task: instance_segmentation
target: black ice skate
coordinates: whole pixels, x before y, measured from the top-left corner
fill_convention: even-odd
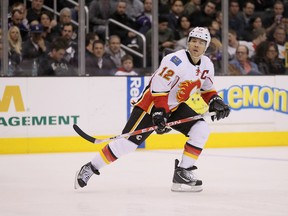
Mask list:
[[[75,189],[82,188],[86,186],[88,181],[91,177],[93,174],[100,175],[100,173],[90,162],[82,166],[80,170],[76,172],[74,187]]]
[[[175,161],[175,167],[173,179],[173,184],[171,190],[175,192],[199,192],[203,190],[202,187],[202,181],[197,179],[196,175],[193,172],[193,170],[197,169],[196,165],[186,169],[178,166],[179,162],[179,161],[177,158]]]

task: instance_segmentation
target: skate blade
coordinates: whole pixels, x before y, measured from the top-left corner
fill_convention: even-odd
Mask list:
[[[80,171],[79,169],[76,173],[74,183],[74,189],[76,190],[80,188],[81,187],[78,182],[78,178],[77,178]]]
[[[173,183],[172,188],[171,186],[171,191],[176,192],[201,192],[203,190],[202,185],[200,186],[190,186],[192,185],[183,184]]]

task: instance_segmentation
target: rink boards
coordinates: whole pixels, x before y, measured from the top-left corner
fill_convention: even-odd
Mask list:
[[[137,100],[145,86],[149,81],[149,77],[61,77],[56,78],[1,78],[0,93],[0,153],[67,152],[95,151],[104,145],[93,145],[78,137],[71,126],[76,123],[89,134],[101,138],[105,138],[120,134],[132,108],[131,101]],[[270,146],[288,146],[288,76],[274,76],[246,77],[215,77],[216,87],[222,97],[230,106],[232,111],[229,118],[213,123],[208,117],[207,121],[210,125],[211,135],[207,143],[206,148]],[[144,149],[173,149],[182,148],[186,140],[184,136],[175,132],[165,135],[151,135],[143,145]],[[207,111],[207,106],[197,94],[189,99],[188,104],[200,113]]]

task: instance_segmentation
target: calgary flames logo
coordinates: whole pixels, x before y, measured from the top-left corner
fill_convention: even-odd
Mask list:
[[[201,87],[201,82],[199,79],[195,81],[187,80],[183,82],[182,82],[178,85],[179,89],[177,93],[177,100],[179,103],[184,102],[189,99],[191,91],[195,88],[197,89]]]

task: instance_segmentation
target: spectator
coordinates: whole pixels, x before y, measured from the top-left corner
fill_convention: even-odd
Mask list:
[[[20,2],[16,2],[12,5],[11,10],[12,11],[16,9],[19,10],[23,13],[23,17],[22,24],[26,27],[24,28],[29,29],[29,26],[27,18],[27,9],[24,3]],[[11,13],[9,13],[8,18],[11,19]]]
[[[34,20],[36,20],[40,21],[40,15],[43,10],[44,0],[32,0],[31,5],[31,6],[27,11],[27,17],[28,23],[30,23]]]
[[[215,75],[222,75],[226,72],[222,70],[222,44],[220,40],[215,37],[213,37],[212,36],[210,45],[208,48],[206,52],[206,54],[211,60],[214,64]]]
[[[61,37],[64,38],[67,42],[68,46],[67,47],[64,58],[68,63],[76,67],[78,66],[78,45],[76,41],[74,40],[73,39],[74,25],[71,23],[66,23],[62,25]]]
[[[273,2],[274,4],[275,0],[258,0],[254,1],[255,6],[255,10],[258,12],[262,12],[267,11],[271,8],[273,7]]]
[[[93,52],[94,56],[89,58],[86,58],[86,74],[92,76],[109,76],[114,75],[115,72],[117,68],[116,66],[108,54],[105,53],[104,44],[104,42],[100,40],[96,41],[94,41],[93,46]]]
[[[238,48],[239,42],[237,38],[237,32],[232,29],[229,29],[228,34],[228,48],[229,60],[230,60],[234,59],[236,51],[237,46]]]
[[[158,40],[159,52],[159,58],[160,62],[162,58],[162,53],[166,48],[173,49],[175,44],[174,41],[174,36],[173,32],[168,26],[168,21],[167,17],[162,15],[163,16],[159,16],[158,21],[158,35],[159,42]],[[146,36],[147,48],[147,65],[150,66],[151,66],[151,61],[152,61],[151,57],[152,49],[152,29],[151,29],[147,32]]]
[[[258,66],[253,62],[249,60],[249,49],[244,45],[239,45],[236,50],[236,58],[229,62],[229,64],[233,66],[239,71],[239,75],[262,75],[258,68]]]
[[[9,28],[8,33],[8,42],[9,46],[8,49],[9,69],[11,74],[9,75],[12,76],[17,76],[21,75],[22,71],[20,65],[20,64],[22,60],[22,40],[19,28],[17,26],[13,26]]]
[[[215,20],[212,21],[210,26],[208,26],[209,31],[212,38],[216,38],[217,40],[221,41],[220,32],[220,27],[219,23]]]
[[[71,37],[74,41],[77,37],[77,33],[78,29],[77,26],[72,23],[72,17],[71,19],[72,14],[71,9],[67,7],[61,9],[59,16],[59,21],[56,26],[53,27],[52,30],[53,35],[55,35],[55,37],[60,36],[64,25],[68,23],[72,25],[73,27],[73,32]]]
[[[273,42],[266,41],[261,44],[261,45],[257,47],[254,62],[258,65],[259,69],[260,72],[265,75],[284,75],[285,73],[285,67],[282,59],[279,58],[279,53],[277,45]]]
[[[266,32],[264,28],[258,28],[260,29],[255,29],[252,33],[252,40],[251,42],[242,41],[241,42],[240,44],[245,44],[245,42],[246,42],[246,46],[248,47],[250,53],[249,58],[253,57],[255,54],[255,49],[256,49],[258,45],[267,40]]]
[[[240,8],[238,0],[230,0],[229,3],[229,22],[228,20],[229,28],[230,28],[237,32],[238,38],[238,39],[242,40],[243,38],[242,36],[244,28],[244,24],[240,18],[239,15]]]
[[[171,48],[166,49],[162,50],[165,52],[164,55],[164,56],[174,51],[179,51],[177,50],[185,49],[187,46],[187,38],[183,38],[181,39],[176,41],[174,47],[173,51]]]
[[[77,22],[78,20],[79,4],[77,5],[76,6],[73,2],[73,1],[67,0],[58,0],[57,2],[56,0],[57,10],[60,11],[64,8],[69,8],[71,11],[71,19]],[[49,0],[46,5],[53,9],[54,6],[54,2],[53,0]],[[83,0],[85,5],[85,6],[89,7],[90,3],[93,1],[91,0]],[[74,2],[78,2],[79,1],[75,1]],[[49,5],[50,2],[50,7]]]
[[[89,8],[89,21],[90,29],[94,32],[98,34],[101,39],[101,40],[105,41],[105,37],[106,27],[107,21],[115,10],[117,1],[115,0],[94,0],[90,3]]]
[[[22,12],[18,9],[14,9],[11,13],[10,23],[9,21],[8,26],[9,29],[12,26],[17,26],[19,28],[22,40],[25,41],[28,37],[29,30],[23,23],[24,17],[24,13]]]
[[[238,42],[237,38],[237,34],[235,30],[230,29],[228,35],[228,48],[229,58],[230,60],[234,58],[236,52],[236,48],[240,45],[245,45],[249,50],[249,56],[247,57],[251,58],[255,53],[255,50],[258,45],[267,39],[266,34],[266,32],[264,28],[261,28],[254,31],[253,32],[252,40],[251,42],[240,40]]]
[[[133,32],[126,30],[119,26],[112,23],[109,23],[109,30],[110,35],[117,35],[120,37],[121,41],[124,45],[138,49],[139,47],[137,39],[137,35]],[[115,12],[111,15],[111,18],[133,29],[133,30],[137,30],[137,26],[135,22],[126,14],[126,9],[127,5],[125,0],[119,0],[117,4]]]
[[[222,43],[220,39],[219,32],[220,28],[219,23],[215,20],[213,20],[211,24],[208,28],[210,33],[211,38],[211,42],[206,52],[206,54],[211,60],[214,64],[215,75],[223,75],[223,71],[221,69],[222,50]]]
[[[201,9],[201,0],[189,0],[184,6],[184,14],[188,16],[190,16],[193,12],[198,11],[202,10]]]
[[[285,29],[286,33],[286,36],[288,36],[288,17],[282,17],[281,22],[279,26],[280,26]],[[287,8],[288,6],[288,1],[287,3]]]
[[[273,33],[276,27],[281,24],[281,20],[283,16],[284,12],[284,5],[282,1],[278,0],[274,3],[273,7],[273,11],[270,15],[266,15],[263,21],[263,25],[266,30],[268,37],[271,41],[271,38],[273,38]]]
[[[174,36],[177,34],[177,29],[179,29],[179,17],[183,15],[184,9],[183,2],[180,0],[172,0],[172,4],[170,12],[167,16],[168,20],[168,27],[173,30]],[[178,39],[180,38],[175,38]]]
[[[244,29],[243,34],[243,40],[248,41],[252,41],[253,37],[253,32],[257,30],[258,29],[263,28],[262,21],[262,20],[261,16],[257,15],[255,15],[250,18],[248,26]]]
[[[144,15],[146,15],[149,19],[152,24],[152,8],[153,4],[152,0],[143,0],[144,8]]]
[[[171,0],[159,0],[158,3],[158,9],[159,15],[166,15],[170,12],[171,4]]]
[[[22,49],[23,58],[23,62],[21,63],[21,67],[22,67],[27,76],[31,76],[31,69],[35,61],[38,64],[41,57],[45,56],[49,49],[49,42],[45,41],[41,34],[43,33],[43,26],[36,21],[32,21],[30,25],[30,38],[23,42]]]
[[[212,20],[218,22],[219,29],[217,34],[216,32],[217,37],[222,41],[222,28],[223,16],[222,11],[217,11],[215,16],[216,16],[214,20]]]
[[[191,30],[191,24],[188,16],[184,15],[183,15],[179,17],[177,27],[178,25],[178,27],[174,35],[175,36],[175,40],[179,40],[183,38],[187,38],[187,37]]]
[[[222,26],[223,18],[223,16],[222,11],[217,11],[215,16],[215,20],[219,23],[219,26]]]
[[[216,8],[216,3],[212,0],[207,0],[204,4],[201,10],[193,12],[190,16],[191,27],[195,27],[199,26],[208,27],[215,18]]]
[[[133,64],[133,57],[131,55],[127,54],[123,56],[121,60],[121,66],[123,67],[118,68],[118,69],[115,74],[115,75],[119,76],[117,75],[128,76],[136,76],[139,74],[133,70],[134,65]]]
[[[51,30],[57,23],[54,19],[53,21],[52,14],[48,11],[42,11],[40,15],[40,23],[43,27],[43,31],[42,36],[43,38],[51,43],[53,39],[53,34]]]
[[[162,15],[166,15],[170,12],[171,4],[171,0],[159,0],[158,3],[158,12],[160,16]]]
[[[65,61],[64,57],[65,53],[65,51],[67,48],[67,41],[62,38],[58,38],[52,42],[51,47],[51,51],[44,57],[46,58],[41,58],[39,65],[39,70],[38,72],[39,76],[71,76],[76,75],[73,69],[69,67],[69,63]]]
[[[100,39],[98,35],[97,34],[93,32],[90,32],[86,34],[85,43],[86,49],[85,53],[85,57],[91,57],[92,54],[92,56],[94,55],[93,52],[93,45],[94,41],[98,40]]]
[[[273,40],[277,45],[279,52],[279,58],[283,60],[285,59],[286,49],[285,51],[286,34],[285,29],[283,27],[279,26],[277,26],[273,34],[273,38],[272,42]]]
[[[242,11],[240,11],[238,15],[242,23],[244,23],[243,29],[244,27],[244,29],[248,27],[250,24],[251,23],[250,20],[253,16],[255,16],[254,12],[255,10],[255,5],[253,0],[246,0],[244,3]]]
[[[121,41],[119,36],[115,35],[111,35],[109,38],[108,42],[108,46],[105,47],[105,52],[110,55],[111,58],[115,64],[118,69],[122,64],[121,60],[122,58],[126,53],[122,48],[121,50]]]
[[[152,0],[145,0],[143,1],[144,7],[144,11],[141,15],[136,18],[136,23],[138,27],[137,27],[139,32],[145,35],[150,28],[151,30],[152,22]]]
[[[142,0],[126,0],[127,5],[126,6],[126,13],[128,17],[132,18],[133,21],[136,21],[136,18],[140,16],[144,12],[144,8]]]

